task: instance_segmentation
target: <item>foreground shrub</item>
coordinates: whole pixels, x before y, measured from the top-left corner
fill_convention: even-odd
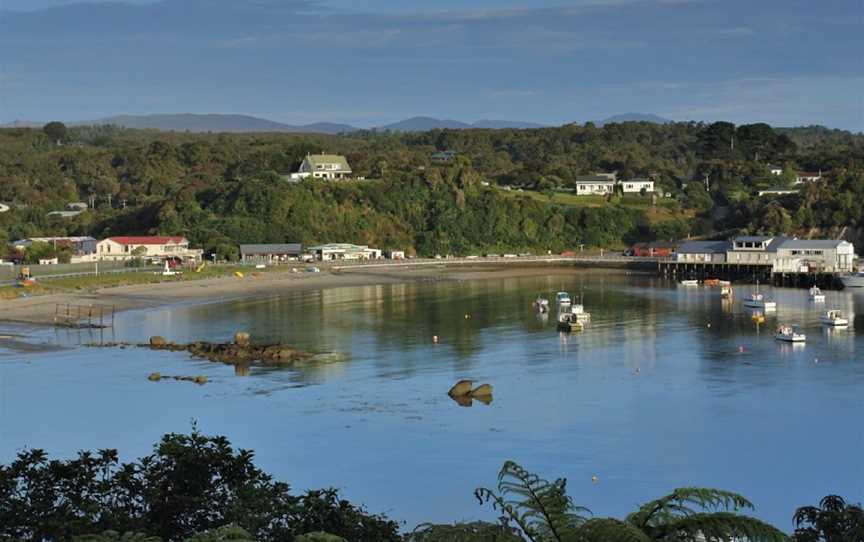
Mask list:
[[[244,529],[258,542],[289,541],[304,533],[322,531],[356,542],[373,542],[399,540],[397,524],[383,516],[373,515],[339,498],[336,490],[311,491],[299,496],[292,495],[287,484],[275,481],[253,464],[254,453],[247,450],[234,450],[225,437],[208,437],[195,430],[190,435],[168,434],[156,445],[153,453],[132,463],[119,463],[116,449],[79,453],[77,459],[51,461],[43,450],[24,450],[9,466],[0,466],[0,540],[65,541],[75,537],[110,531],[117,533],[146,533],[166,541],[178,541],[227,525]]]

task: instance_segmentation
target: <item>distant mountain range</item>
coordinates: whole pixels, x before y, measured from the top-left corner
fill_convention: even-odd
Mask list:
[[[414,132],[427,131],[435,129],[469,129],[474,128],[497,129],[513,128],[517,129],[540,128],[547,126],[542,124],[518,121],[494,120],[480,120],[471,124],[453,120],[432,118],[432,117],[417,116],[398,122],[382,126],[375,129],[385,131],[391,131]]]
[[[234,114],[182,114],[119,115],[92,120],[66,123],[71,126],[112,124],[134,129],[150,129],[181,132],[228,132],[239,133],[262,132],[316,133],[331,134],[354,132],[362,129],[348,124],[330,123],[324,122],[300,125],[287,124],[253,116]],[[473,123],[467,123],[455,120],[419,116],[374,128],[372,130],[400,132],[418,132],[436,129],[519,129],[544,128],[543,124],[519,121],[497,120],[480,120]],[[655,115],[632,113],[613,116],[594,123],[599,126],[615,122],[644,122],[667,123],[672,121]],[[0,127],[40,127],[43,123],[24,121],[13,121]]]
[[[594,124],[601,127],[606,124],[630,122],[646,122],[660,124],[666,124],[674,121],[653,114],[631,113],[625,113],[623,114],[616,115],[597,121],[595,121]]]

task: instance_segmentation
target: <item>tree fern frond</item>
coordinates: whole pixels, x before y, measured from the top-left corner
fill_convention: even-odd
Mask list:
[[[578,541],[583,542],[652,542],[650,538],[638,528],[626,522],[611,518],[588,519],[580,528]]]
[[[483,503],[492,502],[493,508],[500,509],[505,515],[504,519],[515,524],[531,541],[548,540],[563,542],[570,540],[575,529],[585,521],[585,515],[591,512],[585,508],[575,506],[566,492],[566,479],[560,479],[550,482],[526,470],[515,462],[509,461],[503,465],[498,477],[498,492],[479,487],[475,492],[475,496]]]
[[[658,499],[647,503],[627,517],[627,522],[641,528],[667,523],[676,518],[691,516],[700,512],[692,507],[697,507],[702,510],[737,511],[743,509],[753,509],[753,504],[740,494],[724,490],[705,488],[678,488],[670,494]]]
[[[421,524],[411,533],[405,536],[406,542],[523,542],[523,538],[519,536],[514,530],[506,526],[478,521],[478,522],[449,525]]]
[[[654,535],[658,540],[703,540],[707,542],[737,542],[743,540],[750,542],[785,542],[790,539],[786,534],[774,527],[760,520],[730,512],[715,512],[711,513],[700,513],[680,518],[676,521],[667,524]]]

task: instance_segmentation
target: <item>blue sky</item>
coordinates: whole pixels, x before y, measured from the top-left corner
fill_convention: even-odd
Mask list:
[[[864,119],[864,3],[860,0],[746,0],[578,0],[555,2],[532,0],[439,0],[432,2],[385,0],[102,0],[0,0],[0,122],[92,119],[115,114],[190,112],[245,113],[290,123],[331,121],[371,127],[420,114],[462,120],[495,119],[522,120],[552,124],[597,119],[623,112],[653,113],[676,120],[727,120],[738,123],[762,121],[781,126],[813,124],[863,131]]]

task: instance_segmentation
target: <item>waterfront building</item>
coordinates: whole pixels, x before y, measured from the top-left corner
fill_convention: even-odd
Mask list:
[[[775,273],[781,272],[803,273],[824,272],[828,273],[849,272],[853,271],[854,249],[853,244],[842,240],[807,240],[789,239],[780,244],[777,248],[776,256],[773,267]]]
[[[96,253],[97,241],[95,238],[87,236],[67,236],[65,237],[34,237],[17,240],[12,243],[12,246],[18,250],[24,250],[28,249],[35,243],[42,243],[51,244],[55,249],[60,248],[70,248],[75,255],[84,255]]]
[[[727,250],[726,259],[727,263],[762,265],[771,265],[776,255],[777,247],[785,241],[786,237],[760,236],[739,236],[732,239],[731,245]]]
[[[655,241],[656,242],[644,243],[636,243],[631,249],[633,256],[640,257],[669,257],[675,254],[677,244],[673,242]]]
[[[105,239],[97,243],[96,260],[127,260],[139,258],[165,260],[200,261],[204,252],[199,249],[189,249],[189,240],[181,236],[118,236]]]
[[[302,245],[299,243],[288,243],[286,244],[241,244],[239,247],[240,251],[241,261],[245,263],[271,263],[298,260],[302,254]]]
[[[675,261],[681,263],[725,263],[730,243],[729,241],[688,241],[678,247],[675,256]]]
[[[309,250],[319,261],[352,260],[360,260],[381,259],[382,255],[381,250],[362,245],[356,245],[345,243],[330,243],[309,248]]]

